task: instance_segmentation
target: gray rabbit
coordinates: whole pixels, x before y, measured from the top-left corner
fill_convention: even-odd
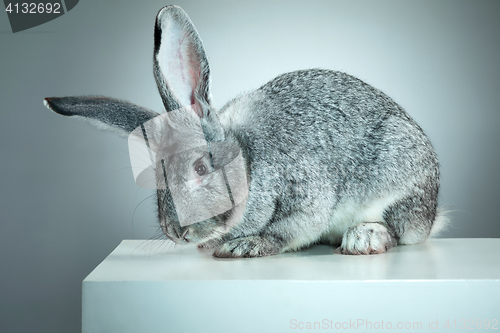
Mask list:
[[[197,223],[181,226],[169,187],[157,187],[159,222],[164,234],[176,243],[194,242],[217,257],[251,257],[273,255],[306,247],[315,243],[339,245],[338,251],[344,254],[368,254],[381,253],[398,244],[414,244],[425,240],[444,225],[443,214],[438,212],[439,166],[435,151],[425,133],[404,110],[385,94],[356,78],[341,72],[319,69],[301,70],[281,75],[254,91],[237,97],[217,111],[211,106],[210,69],[202,42],[195,28],[185,12],[177,6],[167,6],[160,10],[156,19],[154,37],[154,75],[167,113],[190,105],[198,117],[206,140],[212,146],[223,144],[235,145],[240,149],[249,192],[240,204],[233,205],[225,212]],[[48,108],[62,115],[82,117],[104,127],[127,135],[160,114],[128,102],[104,97],[80,97],[46,98],[44,102]],[[205,151],[192,150],[188,155],[191,163],[183,163],[186,175],[204,176],[214,169]],[[156,178],[159,183],[170,165],[176,162],[172,160],[165,165],[156,167]],[[197,209],[197,205],[191,202],[189,209]]]

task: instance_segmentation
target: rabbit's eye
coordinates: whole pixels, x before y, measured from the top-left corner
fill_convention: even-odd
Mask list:
[[[195,168],[196,173],[200,176],[201,176],[205,175],[207,171],[207,167],[206,167],[205,163],[204,163],[200,161],[200,162],[197,163],[194,168]]]

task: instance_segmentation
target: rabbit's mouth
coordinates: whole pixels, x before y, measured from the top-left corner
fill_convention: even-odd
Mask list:
[[[165,236],[177,244],[194,243],[198,244],[204,242],[214,239],[220,238],[226,234],[241,221],[242,216],[246,206],[246,197],[240,204],[223,213],[203,221],[188,225],[189,226],[181,226],[178,221],[173,221],[164,216],[160,218],[160,226]]]
[[[164,219],[160,219],[160,225],[163,233],[166,237],[172,241],[177,244],[182,244],[188,242],[189,242],[189,240],[185,238],[188,232],[187,228],[183,228],[179,226],[175,226],[174,224],[168,222]]]
[[[221,237],[229,231],[226,221],[227,217],[223,214],[220,215],[185,227],[181,227],[180,230],[179,237],[175,237],[173,241],[179,244],[182,243],[193,243],[197,244]],[[170,238],[168,234],[167,237]]]
[[[178,244],[180,244],[186,242],[190,242],[188,238],[187,239],[188,230],[189,232],[188,228],[183,229],[185,230],[180,230],[182,231],[179,237],[174,238],[174,237],[170,235],[165,233],[166,236],[173,241]]]
[[[215,221],[217,220],[213,218],[208,220],[182,228],[181,238],[183,242],[189,242],[200,243],[217,237],[221,235],[222,233],[219,226],[221,222]]]
[[[222,230],[218,230],[221,222],[214,219],[210,219],[205,221],[201,222],[188,226],[183,227],[175,226],[171,223],[164,221],[160,221],[161,228],[163,233],[166,237],[172,241],[177,244],[183,244],[192,242],[197,243],[203,242],[217,237],[221,235]]]

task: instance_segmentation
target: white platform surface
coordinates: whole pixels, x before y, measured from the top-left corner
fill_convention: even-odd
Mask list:
[[[83,282],[83,332],[281,332],[310,331],[387,331],[450,332],[470,330],[500,331],[500,239],[434,239],[418,245],[396,247],[384,254],[365,256],[350,256],[334,254],[331,246],[317,246],[303,251],[262,258],[234,259],[217,259],[197,251],[195,247],[172,247],[171,243],[156,241],[124,240]]]

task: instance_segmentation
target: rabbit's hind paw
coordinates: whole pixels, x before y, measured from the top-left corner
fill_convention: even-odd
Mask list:
[[[383,253],[397,244],[395,237],[391,235],[391,234],[384,224],[373,222],[364,222],[351,227],[344,233],[340,247],[336,252],[341,254],[362,255]]]

